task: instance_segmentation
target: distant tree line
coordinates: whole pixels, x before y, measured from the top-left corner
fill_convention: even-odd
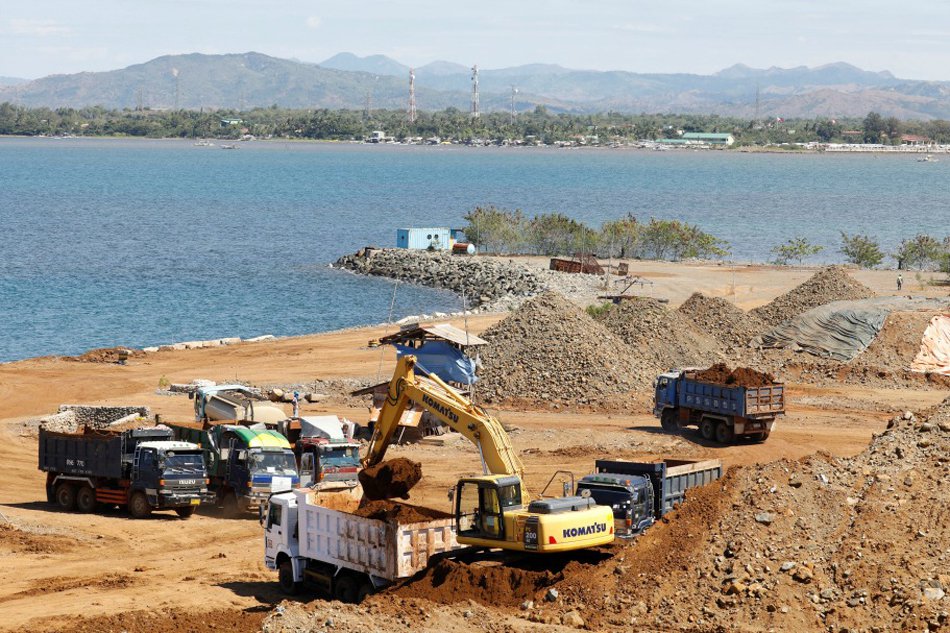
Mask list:
[[[703,231],[694,225],[676,220],[651,219],[644,224],[631,214],[605,223],[598,230],[558,212],[543,213],[528,217],[522,211],[487,206],[477,207],[466,215],[465,236],[478,247],[488,252],[507,254],[532,254],[548,256],[584,254],[591,254],[601,257],[638,258],[676,261],[687,258],[711,259],[729,255],[729,246],[725,241]]]
[[[476,119],[456,108],[420,113],[411,125],[403,110],[355,110],[256,108],[247,111],[219,110],[215,111],[83,108],[30,108],[7,103],[0,104],[0,135],[45,135],[124,136],[160,138],[206,138],[235,139],[247,134],[260,138],[340,140],[364,140],[377,129],[398,140],[414,138],[466,141],[477,139],[494,142],[509,140],[546,144],[568,142],[594,144],[675,138],[686,132],[707,132],[732,133],[738,146],[783,145],[793,148],[797,143],[828,142],[900,143],[903,134],[915,134],[940,143],[950,143],[950,121],[903,121],[871,112],[863,119],[775,119],[751,121],[734,117],[693,114],[622,114],[618,113],[580,114],[553,113],[541,106],[513,117],[507,112],[489,112]]]
[[[950,274],[950,234],[941,240],[929,235],[921,233],[911,238],[902,240],[895,250],[889,254],[882,250],[878,241],[868,235],[841,233],[841,244],[839,250],[846,262],[865,268],[874,268],[882,264],[887,256],[891,258],[897,263],[897,269],[924,271],[941,271]],[[796,236],[773,248],[774,264],[786,265],[793,261],[803,264],[804,260],[823,251],[824,247],[813,244],[804,236]]]

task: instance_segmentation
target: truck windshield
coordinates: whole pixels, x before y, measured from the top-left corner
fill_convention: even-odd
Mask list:
[[[251,462],[255,471],[289,475],[296,474],[296,463],[293,455],[289,453],[277,452],[255,452],[251,454]]]
[[[323,464],[327,466],[338,467],[359,467],[358,449],[355,447],[337,447],[327,449],[321,452],[320,457]]]
[[[632,493],[621,487],[604,486],[580,483],[578,486],[578,493],[582,490],[589,490],[592,497],[598,505],[608,506],[612,508],[616,518],[622,518],[626,516],[626,512],[631,508]]]
[[[164,460],[164,472],[171,474],[204,474],[204,464],[201,453],[183,453],[175,452],[166,454]]]

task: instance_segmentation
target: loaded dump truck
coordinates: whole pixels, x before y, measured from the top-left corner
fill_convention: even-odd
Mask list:
[[[708,460],[700,461],[667,459],[655,462],[634,462],[611,460],[595,460],[595,473],[584,477],[578,482],[576,494],[589,494],[598,504],[612,508],[614,517],[615,535],[621,538],[630,538],[639,534],[685,499],[685,492],[692,488],[705,485],[720,478],[724,472],[721,460]]]
[[[659,375],[655,385],[654,415],[659,418],[664,430],[675,432],[689,426],[697,426],[704,439],[729,444],[741,438],[748,438],[761,442],[766,440],[774,428],[776,418],[785,412],[784,384],[773,381],[771,376],[750,370],[738,369],[731,372],[722,366],[715,366],[707,370],[675,370]]]
[[[411,511],[400,519],[398,515],[382,518],[357,514],[360,502],[356,495],[343,492],[319,492],[307,489],[298,489],[291,492],[272,495],[263,519],[265,531],[265,566],[278,572],[279,586],[288,594],[295,594],[306,580],[315,583],[336,599],[346,602],[360,602],[366,596],[400,579],[408,578],[426,567],[432,558],[459,548],[455,536],[453,516],[413,506],[387,504],[383,508]]]
[[[145,518],[154,510],[174,510],[181,518],[188,519],[202,502],[211,502],[215,496],[209,492],[202,450],[196,444],[173,440],[171,430],[164,428],[146,428],[121,432],[88,431],[82,434],[53,433],[41,428],[39,438],[39,469],[47,473],[46,489],[48,501],[56,503],[67,511],[93,512],[101,505],[126,506],[133,518]]]
[[[254,429],[232,424],[214,424],[206,423],[201,425],[169,424],[177,439],[192,442],[200,446],[204,451],[210,488],[216,495],[217,503],[229,513],[255,508],[273,492],[286,491],[300,484],[293,452],[285,437],[275,431]]]

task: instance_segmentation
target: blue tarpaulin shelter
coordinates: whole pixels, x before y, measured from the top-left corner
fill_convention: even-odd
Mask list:
[[[455,347],[445,341],[429,341],[418,349],[397,344],[395,345],[398,357],[408,354],[416,356],[418,366],[426,372],[434,374],[443,380],[463,384],[472,384],[477,381],[475,361],[468,357]]]

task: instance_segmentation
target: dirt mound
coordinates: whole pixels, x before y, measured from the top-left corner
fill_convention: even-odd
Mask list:
[[[386,500],[370,501],[352,512],[358,516],[380,520],[401,525],[423,522],[437,519],[452,518],[450,514],[434,509],[394,502]]]
[[[929,312],[893,312],[887,318],[878,334],[866,350],[856,357],[851,364],[856,366],[879,368],[887,370],[907,370],[920,350],[923,336],[934,314]]]
[[[819,271],[809,279],[766,305],[753,309],[750,313],[753,317],[758,318],[768,326],[774,326],[818,306],[836,301],[865,299],[875,296],[874,292],[850,276],[841,266],[829,266]]]
[[[767,386],[775,382],[774,376],[765,372],[760,372],[750,368],[740,367],[731,370],[725,363],[718,363],[706,369],[695,373],[694,377],[700,381],[727,386],[760,387]]]
[[[716,339],[724,347],[745,347],[755,337],[761,333],[765,326],[758,318],[745,312],[725,299],[718,297],[712,297],[696,292],[677,308],[678,312],[700,331],[707,333]]]
[[[192,610],[134,611],[92,618],[57,618],[57,622],[45,622],[29,629],[37,633],[56,633],[68,631],[72,633],[155,633],[159,631],[177,631],[181,633],[208,633],[226,631],[237,633],[255,633],[260,631],[266,612],[251,609],[245,610],[221,609],[207,612],[196,612]]]
[[[653,378],[642,365],[635,363],[627,347],[621,340],[579,308],[556,293],[548,292],[527,301],[507,318],[491,327],[481,336],[491,343],[481,354],[483,364],[476,392],[488,402],[516,399],[550,402],[558,401],[585,404],[597,402],[610,395],[623,394]]]
[[[675,367],[708,365],[720,359],[720,345],[708,336],[696,330],[688,318],[679,312],[670,310],[657,300],[651,298],[639,297],[632,300],[624,301],[605,312],[599,319],[607,329],[614,333],[631,348],[631,354],[645,370],[646,384],[650,384],[657,374]]]
[[[466,563],[445,559],[424,570],[392,591],[401,598],[422,598],[436,603],[449,604],[472,600],[490,606],[516,606],[527,600],[533,600],[537,592],[563,579],[563,575],[546,570],[529,570],[497,563]]]
[[[418,483],[422,476],[421,464],[404,458],[398,458],[382,462],[374,466],[361,470],[358,475],[364,494],[368,499],[377,500],[396,498],[408,499],[410,489]]]
[[[78,356],[67,356],[62,358],[68,361],[94,363],[114,363],[119,362],[121,355],[126,354],[128,359],[143,357],[145,356],[145,352],[122,347],[114,347],[112,348],[101,348],[90,350]]]
[[[8,524],[0,524],[0,550],[18,554],[48,554],[72,551],[79,543],[74,539],[59,535],[34,532]]]

